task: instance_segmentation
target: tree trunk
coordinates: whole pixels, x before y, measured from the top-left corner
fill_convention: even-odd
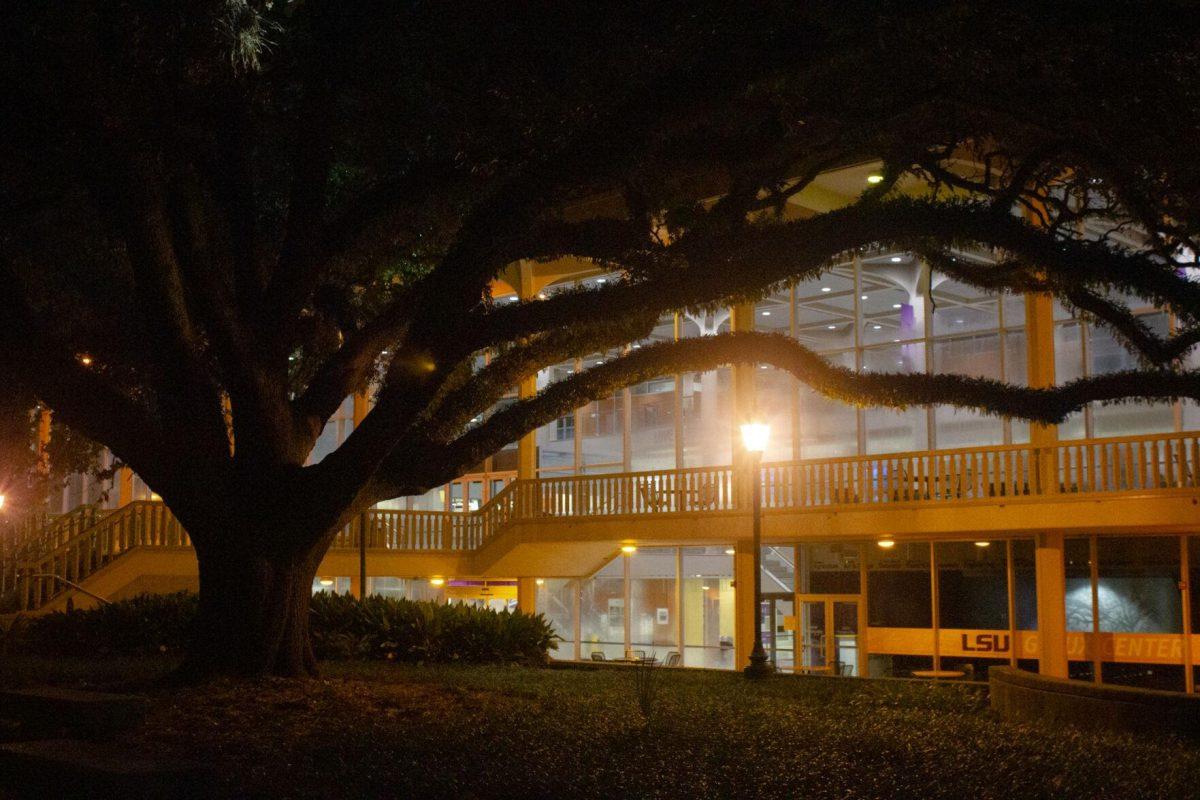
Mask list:
[[[309,632],[309,615],[312,581],[324,548],[318,543],[304,552],[283,554],[266,552],[260,547],[248,553],[244,548],[196,544],[200,581],[200,607],[188,656],[180,672],[183,679],[194,680],[216,675],[308,677],[317,675]]]

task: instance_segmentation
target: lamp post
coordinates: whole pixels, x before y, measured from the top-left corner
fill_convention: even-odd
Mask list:
[[[753,569],[753,602],[754,606],[753,645],[749,658],[750,664],[743,670],[747,678],[762,678],[770,676],[773,672],[762,643],[760,614],[762,605],[761,579],[761,459],[769,438],[770,426],[762,422],[747,422],[741,426],[744,449],[749,459],[749,474],[751,479],[752,497]]]

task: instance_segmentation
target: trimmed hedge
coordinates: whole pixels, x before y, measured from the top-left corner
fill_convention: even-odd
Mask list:
[[[443,662],[543,664],[550,649],[557,646],[552,628],[542,615],[482,609],[460,604],[448,605],[373,596],[361,601],[349,596],[321,593],[312,597],[311,630],[315,654],[324,659],[379,659],[416,663]],[[198,597],[192,592],[163,595],[144,595],[86,610],[71,610],[28,618],[18,618],[7,632],[0,634],[0,650],[52,656],[138,655],[183,652],[198,609]]]

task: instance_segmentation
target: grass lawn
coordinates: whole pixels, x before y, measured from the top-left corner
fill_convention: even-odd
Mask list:
[[[169,668],[167,661],[50,662],[12,657],[0,663],[0,681],[10,685],[35,681],[143,691],[156,703],[147,725],[121,739],[130,749],[204,761],[220,767],[233,795],[241,797],[668,798],[1173,798],[1200,797],[1200,745],[1006,725],[990,715],[981,694],[950,685],[783,677],[751,685],[736,675],[660,669],[659,696],[648,721],[638,709],[632,671],[465,667],[404,667],[380,663],[327,664],[319,681],[222,682],[184,690],[156,688],[152,678]]]

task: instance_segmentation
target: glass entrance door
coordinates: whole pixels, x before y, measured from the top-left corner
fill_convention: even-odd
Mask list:
[[[797,614],[795,618],[797,657],[795,671],[829,675],[852,676],[859,675],[859,598],[855,595],[796,595]]]

